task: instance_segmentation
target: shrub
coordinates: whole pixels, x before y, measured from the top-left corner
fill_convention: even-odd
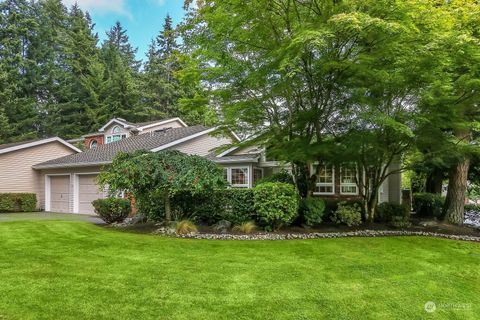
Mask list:
[[[344,202],[350,205],[357,205],[361,208],[362,214],[364,210],[362,201],[358,200],[348,200],[328,199],[324,199],[325,203],[325,209],[324,216],[323,214],[324,219],[330,218],[334,214],[337,209],[340,202]]]
[[[393,221],[394,217],[401,217],[410,218],[410,211],[408,207],[404,205],[385,202],[378,205],[376,209],[376,220],[379,222],[388,223]]]
[[[306,198],[301,200],[299,211],[302,218],[304,224],[308,226],[312,226],[320,224],[322,222],[322,218],[325,212],[325,207],[326,207],[325,203],[322,199],[316,198]]]
[[[36,210],[37,202],[36,194],[32,193],[0,193],[0,212],[31,212]]]
[[[240,224],[244,222],[249,221],[255,218],[255,212],[253,196],[253,189],[239,189],[233,188],[231,189],[223,189],[208,193],[202,193],[194,195],[188,192],[179,193],[173,197],[171,201],[173,210],[181,217],[185,219],[189,219],[193,221],[202,222],[213,225],[222,220],[226,220],[236,224]],[[163,216],[163,212],[161,209],[157,215]],[[160,218],[156,218],[153,220],[160,220]]]
[[[188,220],[182,220],[176,224],[176,233],[179,234],[186,234],[195,233],[198,231],[196,225],[192,222]]]
[[[466,212],[467,211],[471,211],[480,212],[480,204],[465,204],[464,208]]]
[[[446,198],[438,194],[426,193],[415,193],[413,196],[413,204],[412,202],[413,209],[416,213],[417,216],[424,217],[433,217],[442,218],[442,208]]]
[[[238,232],[242,233],[249,234],[255,231],[256,229],[256,224],[252,221],[248,221],[250,222],[245,222],[241,224],[236,226],[232,229],[234,232]]]
[[[131,205],[129,200],[120,198],[108,198],[104,199],[98,199],[92,202],[96,212],[100,217],[103,220],[108,224],[116,222],[121,222],[127,218],[131,212]]]
[[[345,224],[350,227],[360,225],[362,221],[361,220],[361,210],[360,206],[356,203],[352,205],[347,204],[347,202],[343,201],[338,203],[337,210],[333,214],[331,218],[332,221],[338,224]]]
[[[290,184],[275,182],[268,182],[257,186],[254,189],[254,205],[259,221],[265,225],[269,229],[277,230],[283,225],[289,225],[295,218],[297,216],[299,199],[294,187]]]
[[[401,228],[411,226],[410,219],[410,210],[407,206],[402,204],[386,203],[382,203],[377,206],[376,211],[376,220],[379,222],[387,223],[395,227]]]
[[[275,182],[285,183],[294,185],[294,182],[292,174],[285,170],[280,171],[269,176],[268,176],[261,179],[256,182],[256,186],[264,183]]]

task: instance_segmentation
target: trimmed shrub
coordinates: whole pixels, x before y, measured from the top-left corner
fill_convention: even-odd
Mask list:
[[[273,182],[277,182],[290,184],[294,185],[294,182],[292,174],[285,170],[280,171],[269,176],[263,178],[257,181],[256,185],[259,185],[264,183]]]
[[[338,203],[337,210],[333,214],[331,218],[332,221],[338,224],[345,224],[350,227],[352,226],[356,226],[360,225],[362,221],[361,218],[361,209],[359,205],[355,203],[355,204],[351,205],[344,201]]]
[[[387,223],[395,227],[406,227],[410,226],[410,212],[409,208],[405,205],[401,204],[387,203],[382,203],[377,206],[376,211],[376,221],[379,222]]]
[[[426,193],[414,193],[413,196],[413,204],[412,202],[413,209],[416,213],[417,216],[422,217],[432,217],[443,218],[442,209],[443,205],[445,201],[445,197],[438,194]]]
[[[116,222],[121,222],[125,220],[129,216],[131,212],[131,205],[129,200],[120,198],[107,198],[105,199],[98,199],[92,202],[96,212],[100,217],[104,221],[109,224]]]
[[[239,225],[235,226],[232,230],[232,231],[242,233],[249,234],[255,231],[256,229],[256,224],[252,221],[248,221],[250,222],[245,222]]]
[[[323,199],[325,202],[325,206],[324,219],[330,218],[334,214],[337,209],[340,202],[344,202],[350,205],[358,205],[361,209],[362,214],[364,214],[364,210],[362,201],[360,200],[350,200],[330,199]]]
[[[36,194],[32,193],[0,193],[0,212],[31,212],[36,211],[37,201]]]
[[[298,213],[299,198],[293,185],[276,182],[269,182],[256,186],[254,189],[254,205],[259,221],[266,226],[266,229],[277,230],[284,225],[288,225],[294,220]]]
[[[303,223],[308,226],[312,226],[320,224],[322,222],[322,218],[325,212],[326,207],[325,203],[322,199],[316,198],[304,198],[300,203],[299,212]]]
[[[195,233],[198,231],[196,225],[192,222],[188,220],[183,220],[177,223],[175,228],[177,234],[186,234]]]
[[[217,190],[210,193],[204,193],[193,195],[187,192],[179,193],[172,198],[171,202],[173,210],[177,215],[183,219],[187,219],[198,222],[204,222],[210,225],[213,225],[222,220],[230,221],[234,224],[238,224],[255,219],[255,212],[253,194],[253,189],[240,189],[233,188],[229,189]],[[159,209],[159,214],[160,218],[156,218],[153,220],[160,220],[163,215],[163,211]]]
[[[480,204],[465,204],[464,208],[467,212],[469,211],[480,212]]]

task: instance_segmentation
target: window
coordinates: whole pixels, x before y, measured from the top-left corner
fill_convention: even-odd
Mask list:
[[[236,167],[234,168],[225,168],[224,171],[224,177],[227,182],[233,187],[249,187],[249,168],[247,167]]]
[[[341,194],[350,195],[357,195],[358,193],[357,181],[358,177],[356,168],[353,166],[342,166],[341,168],[340,183],[340,192]]]
[[[119,127],[121,126],[116,126],[111,129],[112,135],[107,136],[106,139],[106,144],[107,144],[121,140],[126,138],[127,136],[124,132],[122,135],[122,129]]]
[[[93,149],[97,147],[98,142],[96,140],[92,140],[90,143],[90,149]]]
[[[253,181],[254,185],[261,179],[263,178],[263,169],[259,168],[254,168],[253,171]]]
[[[323,165],[322,163],[318,169],[318,164],[313,166],[313,172],[317,174],[317,181],[315,191],[314,193],[319,194],[335,194],[334,187],[334,170],[333,166],[329,165]]]

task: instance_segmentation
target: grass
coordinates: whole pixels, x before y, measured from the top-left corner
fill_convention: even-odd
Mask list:
[[[480,312],[480,244],[441,239],[413,237],[326,239],[322,240],[264,241],[215,241],[167,238],[122,232],[80,221],[38,220],[0,222],[0,319],[297,319],[477,319]],[[424,305],[427,301],[436,302],[437,310],[432,313],[425,312]]]

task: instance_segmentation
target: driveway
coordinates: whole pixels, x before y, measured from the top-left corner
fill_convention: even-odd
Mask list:
[[[90,222],[96,224],[104,224],[103,220],[96,216],[79,214],[54,213],[48,212],[34,212],[32,213],[0,213],[0,222],[15,221],[21,221],[26,220],[30,221],[35,220],[53,220],[76,221],[83,221]]]

